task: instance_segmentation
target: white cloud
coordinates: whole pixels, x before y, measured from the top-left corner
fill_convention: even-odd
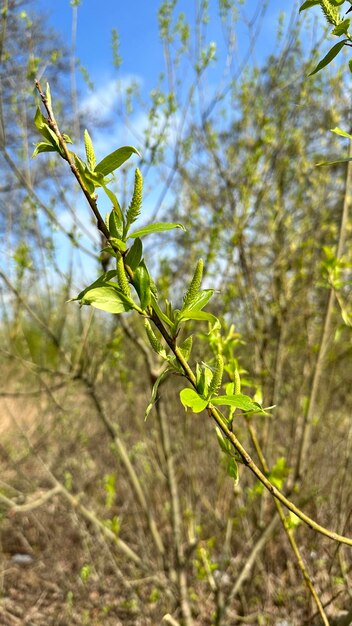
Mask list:
[[[108,79],[95,90],[87,95],[80,103],[80,112],[84,117],[88,117],[98,122],[102,123],[108,121],[111,117],[119,104],[121,104],[121,99],[123,94],[134,82],[141,86],[142,80],[140,76],[130,74],[118,79]]]

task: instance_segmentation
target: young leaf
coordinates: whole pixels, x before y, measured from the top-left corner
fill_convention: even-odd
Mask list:
[[[214,289],[206,289],[201,291],[194,295],[187,305],[185,301],[180,313],[180,318],[182,318],[184,314],[186,314],[191,311],[199,311],[203,309],[209,301],[214,293]]]
[[[127,238],[131,238],[142,237],[149,234],[163,232],[171,230],[176,228],[180,228],[185,231],[186,230],[184,226],[178,223],[160,222],[162,223],[156,223],[152,224],[133,232],[129,234]]]
[[[315,5],[319,5],[320,4],[320,0],[307,0],[300,6],[299,11],[300,12],[309,8]]]
[[[312,72],[310,72],[309,76],[311,76],[318,72],[330,63],[337,55],[343,47],[348,40],[349,39],[342,39],[344,40],[340,41],[333,46],[325,56],[318,64]]]
[[[231,452],[231,444],[224,436],[222,432],[218,426],[216,426],[216,433],[218,442],[221,449],[225,454],[230,454]]]
[[[199,393],[203,396],[208,397],[208,389],[213,377],[213,373],[210,367],[206,363],[202,362],[201,364],[197,363],[196,366],[196,374],[197,388]]]
[[[229,461],[227,468],[227,472],[230,477],[233,478],[235,485],[237,485],[239,480],[238,467],[236,460],[232,457]]]
[[[126,146],[118,149],[107,156],[98,163],[95,169],[95,171],[102,173],[105,176],[111,173],[120,167],[124,162],[130,158],[133,153],[138,154],[136,155],[141,156],[137,149],[131,146]]]
[[[332,129],[329,129],[336,134],[343,137],[350,139],[352,139],[352,135],[350,134],[338,127],[336,127]]]
[[[122,240],[116,237],[110,237],[109,239],[109,243],[121,252],[125,252],[127,248],[127,247],[126,243]],[[116,255],[117,254],[113,255],[116,256]]]
[[[108,224],[108,226],[109,232],[111,236],[116,238],[121,239],[122,233],[122,226],[119,214],[118,213],[114,208],[109,215]]]
[[[59,152],[61,155],[61,150],[58,138],[55,134],[50,128],[47,122],[47,120],[41,112],[38,106],[35,114],[34,121],[35,125],[39,131],[44,137],[48,143],[52,145],[54,150]]]
[[[263,413],[263,409],[248,396],[243,394],[236,394],[229,396],[230,395],[218,396],[211,399],[212,404],[219,406],[228,406],[238,408],[244,411],[254,411],[259,413]]]
[[[151,304],[151,300],[150,279],[148,271],[144,265],[140,264],[136,269],[134,273],[133,284],[137,292],[139,297],[142,310]]]
[[[219,329],[221,326],[220,322],[217,317],[210,313],[202,311],[194,310],[196,311],[186,311],[182,312],[179,321],[183,322],[189,320],[193,320],[206,321],[210,322],[211,326],[210,332]]]
[[[193,340],[192,336],[189,336],[179,347],[179,349],[186,361],[188,361],[191,353]]]
[[[157,397],[158,389],[161,383],[165,380],[168,375],[168,374],[173,371],[169,368],[168,368],[162,372],[159,376],[155,382],[153,386],[150,403],[148,405],[145,412],[145,420],[147,419],[155,403]]]
[[[92,289],[87,291],[81,300],[81,304],[87,304],[104,311],[116,314],[125,312],[133,309],[133,304],[119,289],[112,286],[106,285],[105,286]]]
[[[118,215],[121,222],[122,224],[123,220],[123,217],[121,209],[118,201],[115,194],[104,184],[102,184],[102,186],[106,194],[109,198],[114,208]]]
[[[352,161],[352,157],[350,157],[348,158],[338,159],[338,160],[326,162],[320,162],[315,165],[318,167],[329,166],[347,162]]]
[[[95,281],[90,285],[80,292],[76,298],[73,298],[69,300],[69,302],[83,299],[85,295],[89,290],[109,284],[109,281],[117,275],[117,274],[116,270],[109,270],[103,274]]]
[[[337,36],[346,35],[350,24],[350,19],[347,18],[341,22],[332,30],[332,34]]]
[[[57,152],[57,148],[53,146],[53,145],[46,142],[40,142],[36,144],[35,145],[35,150],[33,151],[32,158],[35,158],[39,153],[48,152]]]
[[[84,183],[90,195],[93,196],[95,191],[95,185],[93,181],[89,178],[86,177],[86,169],[85,165],[81,160],[76,154],[74,154],[74,158],[75,164]]]
[[[136,238],[128,252],[125,258],[125,263],[134,271],[138,266],[141,260],[143,251],[141,239]]]
[[[168,326],[171,328],[173,326],[173,322],[161,309],[154,294],[152,293],[151,299],[152,301],[152,305],[159,318]]]
[[[51,109],[52,106],[52,101],[50,87],[48,81],[46,84],[46,91],[45,93],[48,104]]]
[[[198,413],[204,410],[208,403],[208,400],[204,400],[195,390],[186,388],[180,392],[180,398],[181,402],[185,408],[190,407],[194,413]]]

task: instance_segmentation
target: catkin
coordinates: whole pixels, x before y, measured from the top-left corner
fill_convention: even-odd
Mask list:
[[[199,259],[191,282],[189,287],[185,294],[183,299],[184,307],[190,306],[199,292],[203,275],[203,260]]]
[[[339,12],[338,7],[334,5],[329,1],[331,0],[320,0],[320,4],[323,12],[328,22],[334,26],[336,26],[341,22],[341,18]]]
[[[209,386],[208,395],[210,397],[218,393],[221,385],[223,373],[224,364],[222,355],[218,354],[216,358],[216,362],[215,369],[212,380]]]
[[[124,295],[129,297],[130,295],[130,285],[129,285],[124,266],[122,255],[120,254],[117,260],[116,268],[117,270],[117,277],[119,286],[121,290]]]
[[[140,213],[141,209],[142,202],[143,184],[143,178],[140,171],[137,167],[135,171],[134,189],[132,199],[126,214],[126,221],[129,226],[137,219]]]
[[[163,347],[160,341],[159,341],[154,333],[150,323],[146,318],[145,322],[145,328],[148,339],[154,351],[158,354],[160,354],[163,349]]]
[[[234,392],[236,395],[241,393],[241,384],[239,372],[237,368],[235,369],[234,378]]]
[[[92,141],[87,129],[85,129],[84,134],[84,142],[86,154],[88,165],[90,170],[94,171],[96,164],[96,158],[94,150]]]

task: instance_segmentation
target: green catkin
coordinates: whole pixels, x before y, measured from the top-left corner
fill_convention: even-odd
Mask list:
[[[137,167],[135,171],[134,189],[132,199],[126,214],[126,222],[129,227],[138,217],[140,213],[141,209],[142,202],[143,184],[143,178],[140,171]]]
[[[185,294],[183,299],[184,307],[191,305],[198,293],[200,289],[201,284],[203,275],[203,260],[199,259],[191,282],[189,287]]]
[[[128,297],[130,296],[130,286],[127,278],[122,255],[120,254],[117,260],[116,266],[117,272],[117,277],[119,286],[123,294]]]
[[[209,386],[208,397],[211,397],[217,394],[220,388],[222,380],[224,365],[223,359],[222,355],[218,354],[216,358],[216,362],[215,369],[212,380]]]
[[[150,323],[149,320],[146,319],[144,323],[147,336],[153,350],[158,354],[160,354],[163,349],[163,347],[160,341],[159,341],[154,333]]]
[[[323,12],[326,18],[326,19],[331,25],[336,26],[341,22],[341,18],[339,12],[338,7],[333,5],[330,1],[331,0],[320,0],[320,5]]]
[[[237,368],[235,369],[234,378],[234,391],[235,395],[236,395],[241,393],[241,384],[239,372]]]
[[[92,141],[87,129],[85,129],[84,134],[84,141],[86,156],[89,168],[92,172],[95,168],[96,164],[96,158],[94,150]]]

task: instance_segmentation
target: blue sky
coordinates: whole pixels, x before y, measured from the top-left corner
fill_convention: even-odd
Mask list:
[[[77,29],[76,48],[77,56],[82,64],[86,68],[97,88],[112,75],[111,33],[112,28],[116,28],[120,37],[120,49],[123,60],[122,73],[142,76],[146,89],[151,89],[154,85],[163,63],[162,48],[158,32],[157,12],[160,5],[160,0],[129,0],[128,2],[120,0],[81,0],[77,13]],[[61,35],[63,42],[70,47],[73,10],[69,0],[58,0],[51,2],[44,0],[34,0],[32,7],[44,12],[53,28]],[[272,49],[275,41],[277,19],[280,12],[285,10],[288,14],[298,4],[293,0],[270,0],[256,48],[256,58],[258,62]],[[208,39],[216,41],[220,57],[222,50],[222,36],[220,23],[217,16],[218,0],[210,0],[210,22],[208,28]],[[185,12],[186,18],[192,23],[194,19],[194,0],[178,0],[175,13]],[[247,0],[241,10],[251,20],[263,2],[259,0]],[[239,34],[238,47],[245,45],[246,37],[244,29],[240,29]]]
[[[79,94],[80,110],[93,139],[97,154],[98,160],[121,145],[132,144],[139,148],[138,139],[149,124],[146,111],[136,109],[131,117],[131,125],[128,129],[119,116],[116,80],[120,80],[121,90],[133,79],[139,83],[143,98],[147,101],[151,90],[156,86],[159,74],[164,69],[163,50],[159,35],[157,14],[160,0],[99,0],[82,0],[77,9],[76,56],[88,72],[95,89],[91,92],[77,69],[76,76]],[[263,19],[261,29],[257,36],[250,63],[254,62],[260,65],[270,52],[275,52],[277,26],[279,13],[285,10],[287,14],[286,24],[292,11],[296,12],[299,4],[293,0],[269,0],[268,7]],[[209,68],[205,90],[206,97],[211,97],[221,80],[220,75],[226,61],[226,49],[221,23],[218,17],[218,0],[210,0],[210,19],[204,41],[206,45],[212,41],[216,42],[218,62]],[[49,23],[60,35],[64,44],[70,49],[72,24],[75,11],[70,4],[70,0],[33,0],[32,9],[46,13]],[[174,134],[169,135],[169,161],[162,170],[149,172],[145,184],[144,214],[149,216],[155,213],[172,160],[172,144],[176,141],[178,120],[175,115]],[[118,30],[120,41],[120,52],[124,63],[117,74],[112,62],[111,33],[113,28]],[[236,52],[240,64],[249,44],[248,32],[242,21],[237,33]],[[245,20],[252,21],[263,5],[262,0],[245,0],[241,9]],[[178,0],[175,13],[184,12],[187,20],[194,25],[195,0]],[[87,208],[84,200],[78,196],[75,200],[75,213],[87,224]],[[64,210],[59,214],[63,224],[69,229],[72,224],[72,215]],[[106,119],[113,120],[108,127],[94,128],[92,117],[102,122]],[[173,196],[170,189],[165,196],[164,207]],[[183,88],[186,94],[189,79],[185,73]],[[86,243],[85,236],[81,238]]]

